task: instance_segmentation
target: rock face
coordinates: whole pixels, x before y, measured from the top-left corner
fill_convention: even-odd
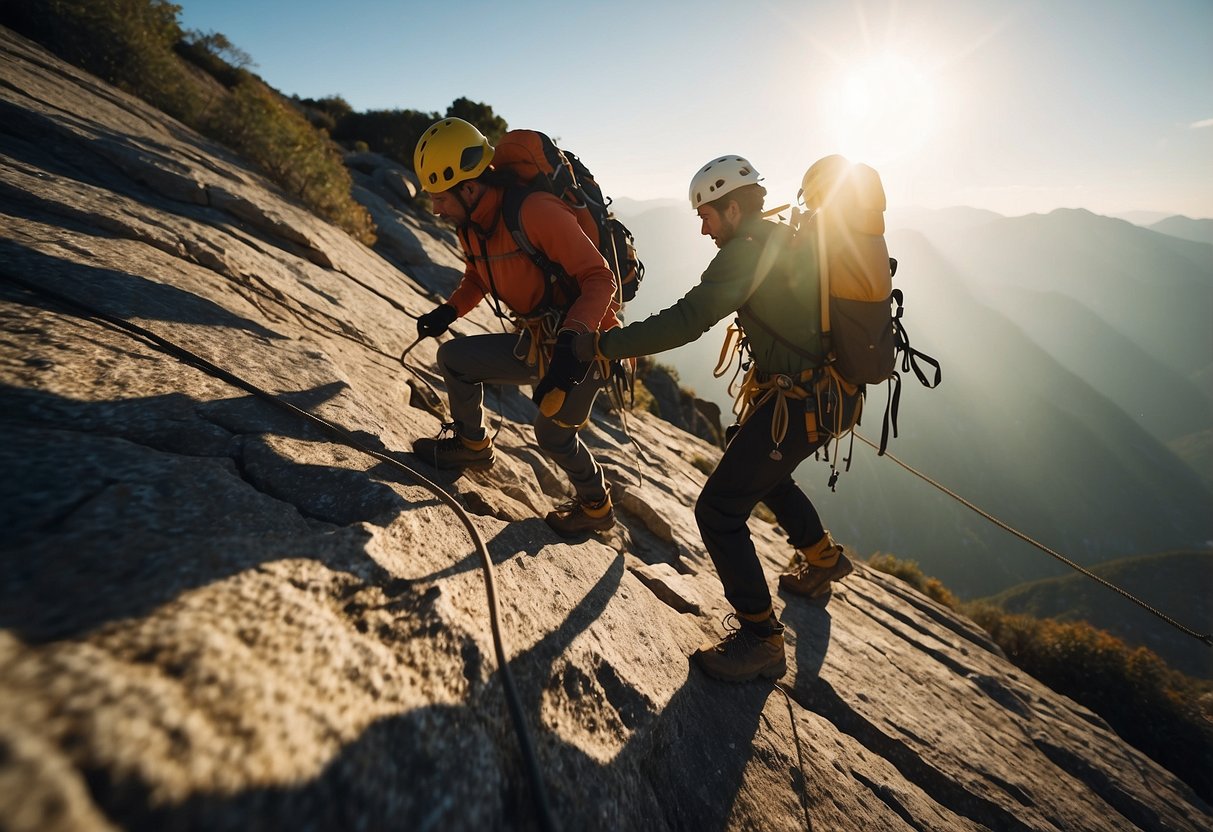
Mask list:
[[[662,419],[691,434],[712,444],[723,447],[723,431],[720,407],[711,402],[700,399],[680,387],[678,379],[664,366],[651,361],[641,361],[638,365],[637,376],[653,396],[657,406],[657,413]]]
[[[789,672],[782,684],[725,685],[703,677],[685,660],[728,612],[691,514],[704,475],[686,461],[719,450],[644,413],[628,421],[649,462],[628,443],[615,414],[601,414],[583,433],[613,480],[622,524],[611,536],[570,545],[555,538],[538,517],[565,495],[563,479],[533,443],[531,401],[513,388],[487,395],[500,426],[498,463],[487,471],[458,477],[430,470],[403,451],[440,425],[428,402],[436,342],[418,344],[405,371],[397,361],[419,315],[455,285],[460,269],[452,237],[409,206],[405,186],[377,217],[397,216],[394,265],[293,205],[232,155],[140,103],[0,29],[0,364],[6,441],[0,445],[0,825],[9,830],[538,828],[539,822],[493,645],[483,569],[457,514],[392,460],[401,459],[454,495],[470,516],[491,557],[506,654],[553,817],[565,829],[1066,830],[1213,829],[1213,813],[1184,784],[1120,740],[1098,717],[1013,669],[976,626],[861,563],[823,608],[786,596],[775,602],[788,629]],[[214,374],[212,365],[348,431],[354,445]],[[751,521],[771,578],[789,554],[777,528]],[[455,325],[455,338],[499,327],[484,309]],[[137,325],[156,337],[139,337],[94,313]],[[168,341],[211,364],[165,350]]]

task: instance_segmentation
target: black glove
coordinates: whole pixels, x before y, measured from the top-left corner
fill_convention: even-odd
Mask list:
[[[572,350],[576,333],[571,330],[564,330],[558,334],[547,373],[534,388],[533,401],[542,408],[543,398],[554,390],[559,390],[566,394],[578,382],[584,378],[589,364],[578,359]]]
[[[587,363],[594,360],[597,356],[598,338],[600,333],[594,332],[575,334],[572,343],[572,349],[574,354],[578,359]]]
[[[438,306],[430,312],[422,315],[417,319],[417,331],[419,337],[437,337],[445,332],[458,316],[454,307],[445,303]]]

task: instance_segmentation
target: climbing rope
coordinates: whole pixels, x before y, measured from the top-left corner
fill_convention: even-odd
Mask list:
[[[805,830],[811,830],[812,826],[809,808],[806,797],[808,779],[805,774],[805,764],[797,724],[796,715],[790,690],[784,683],[776,681],[774,686],[784,697],[792,730],[794,744],[796,749],[798,769],[801,777],[800,787],[797,791],[798,796],[805,819]]]
[[[1208,646],[1213,647],[1213,634],[1203,634],[1187,627],[1120,587],[1110,582],[1061,554],[1019,531],[971,502],[955,492],[886,451],[883,455],[904,469],[981,516],[993,524],[1051,556],[1085,576],[1120,595],[1185,634],[1201,641]],[[873,449],[880,450],[877,445],[855,431],[854,435]]]
[[[64,306],[78,310],[87,317],[105,323],[142,340],[155,348],[229,384],[313,423],[346,445],[403,471],[416,483],[432,493],[456,513],[470,536],[482,562],[491,628],[499,671],[510,714],[515,728],[541,826],[545,830],[557,829],[513,677],[508,664],[507,653],[500,625],[495,578],[491,558],[484,541],[469,515],[453,496],[410,466],[387,454],[368,447],[347,429],[286,401],[183,347],[143,327],[46,288],[32,284],[1,270],[0,277],[32,294],[48,298]]]

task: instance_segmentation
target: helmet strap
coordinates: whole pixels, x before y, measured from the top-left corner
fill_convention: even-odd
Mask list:
[[[463,184],[469,184],[465,182],[458,185],[453,189],[453,195],[465,212],[466,220],[466,224],[470,225],[474,225],[472,218],[473,213],[480,203],[484,195],[484,187],[478,188],[476,198],[470,202],[464,198],[462,191]]]

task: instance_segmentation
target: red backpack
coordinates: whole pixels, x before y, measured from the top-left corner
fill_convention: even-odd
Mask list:
[[[555,194],[573,208],[582,229],[603,255],[616,278],[618,300],[622,303],[633,299],[645,269],[636,252],[632,232],[609,211],[611,199],[605,197],[588,168],[571,152],[559,149],[544,133],[528,130],[514,130],[506,132],[496,145],[492,162],[494,169],[513,171],[520,185],[506,188],[502,211],[503,221],[519,246],[548,277],[546,299],[550,305],[554,288],[560,287],[566,304],[579,294],[575,281],[533,245],[522,226],[520,216],[522,202],[532,192],[540,190]]]

